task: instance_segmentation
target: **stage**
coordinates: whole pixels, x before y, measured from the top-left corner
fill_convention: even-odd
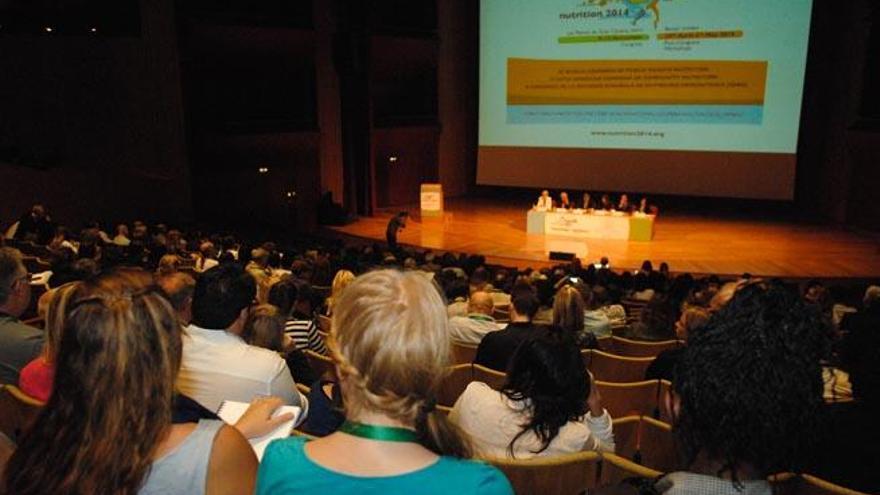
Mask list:
[[[452,198],[446,200],[446,210],[442,219],[420,218],[417,206],[389,210],[343,227],[332,227],[334,231],[361,238],[385,241],[386,224],[394,212],[407,208],[413,216],[399,236],[399,243],[435,250],[484,254],[489,262],[520,267],[542,267],[557,263],[548,261],[549,251],[573,252],[585,261],[595,261],[604,256],[608,256],[614,269],[637,269],[646,258],[656,265],[665,260],[673,272],[709,273],[735,275],[747,272],[755,275],[794,278],[880,278],[880,240],[875,236],[832,227],[751,219],[746,220],[692,215],[661,215],[656,219],[654,240],[649,242],[572,238],[527,234],[526,227],[527,205],[503,204],[497,200]]]

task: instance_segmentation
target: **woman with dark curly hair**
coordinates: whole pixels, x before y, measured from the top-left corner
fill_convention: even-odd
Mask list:
[[[809,307],[794,294],[781,287],[750,284],[740,289],[729,303],[716,313],[702,330],[691,335],[674,375],[673,392],[666,402],[672,413],[675,437],[680,451],[683,471],[668,474],[652,485],[647,493],[760,495],[773,493],[766,476],[781,472],[801,472],[808,463],[822,426],[823,389],[821,360],[829,349],[823,319],[816,308]]]
[[[518,348],[511,361],[506,382],[501,392],[495,391],[483,382],[472,382],[456,402],[449,418],[470,435],[477,451],[483,456],[496,457],[529,458],[537,456],[547,456],[589,450],[614,452],[614,441],[610,414],[602,408],[599,394],[584,366],[579,350],[568,341],[550,337],[525,341]]]

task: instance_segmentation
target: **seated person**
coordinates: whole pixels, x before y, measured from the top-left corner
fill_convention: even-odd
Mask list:
[[[286,315],[285,334],[293,340],[296,349],[304,350],[308,349],[323,355],[327,355],[327,349],[323,338],[318,331],[318,327],[314,313],[314,291],[309,283],[292,277],[288,277],[271,286],[269,294],[269,303],[275,305]]]
[[[677,311],[679,307],[679,302],[667,294],[652,299],[642,310],[638,321],[631,326],[625,333],[625,337],[633,340],[650,341],[666,341],[675,339],[675,323],[678,318]]]
[[[514,288],[512,295],[512,303],[510,311],[510,322],[504,329],[488,333],[480,342],[474,363],[496,370],[502,371],[507,369],[509,361],[517,348],[523,341],[544,336],[548,333],[548,326],[532,324],[532,319],[537,311],[539,302],[529,285],[520,285]]]
[[[645,214],[649,214],[650,212],[648,201],[646,197],[642,197],[639,203],[639,205],[636,211],[639,213]]]
[[[41,354],[25,366],[21,371],[18,387],[27,395],[43,402],[48,401],[53,389],[55,370],[55,365],[64,327],[68,304],[77,287],[77,283],[68,283],[46,293],[49,297],[49,301],[45,319],[45,343]]]
[[[581,294],[576,287],[569,285],[563,285],[557,292],[554,298],[552,326],[561,331],[565,338],[581,349],[594,348],[599,347],[595,337],[592,333],[585,331],[584,319],[585,313],[585,305]]]
[[[610,199],[609,194],[602,194],[599,205],[599,209],[609,211],[614,209],[614,206]]]
[[[197,419],[190,422],[175,422],[172,415],[175,407],[174,379],[181,361],[181,328],[171,307],[156,290],[147,288],[118,271],[77,286],[76,299],[69,304],[64,336],[57,353],[57,379],[55,391],[33,427],[24,436],[9,463],[0,491],[22,495],[53,493],[212,494],[252,493],[258,463],[252,449],[240,431],[216,419]],[[281,402],[273,398],[244,413],[251,425],[238,424],[256,437],[272,430],[280,422],[267,419]]]
[[[569,210],[572,206],[569,199],[567,192],[564,191],[560,193],[559,209]]]
[[[616,208],[617,211],[625,212],[629,212],[633,206],[629,202],[627,194],[621,194],[619,202]]]
[[[675,371],[673,392],[663,399],[672,417],[673,429],[684,470],[668,474],[657,480],[645,480],[654,493],[674,495],[699,493],[729,495],[769,495],[774,492],[767,480],[768,475],[784,472],[804,472],[822,429],[822,371],[820,360],[828,352],[827,329],[821,314],[781,287],[752,285],[742,289],[699,331],[689,336],[689,342]]]
[[[590,194],[588,192],[584,192],[583,194],[582,203],[582,207],[584,210],[588,210],[592,209],[592,205],[591,198]]]
[[[450,318],[458,316],[467,316],[469,309],[469,305],[468,301],[469,295],[469,285],[468,280],[456,277],[448,281],[445,286],[445,291],[446,297],[449,302],[447,309],[447,314]]]
[[[283,357],[288,366],[295,381],[299,383],[309,384],[313,383],[319,378],[317,374],[312,368],[307,358],[300,350],[295,348],[292,339],[285,335],[285,319],[278,308],[270,304],[262,304],[251,309],[241,337],[250,345],[274,351]]]
[[[599,302],[595,291],[586,285],[579,285],[578,288],[583,297],[585,306],[584,317],[584,332],[591,334],[596,338],[606,336],[612,335],[611,324],[611,320],[606,311],[599,309]]]
[[[511,487],[502,473],[489,465],[466,460],[472,454],[469,444],[448,421],[445,414],[435,409],[434,403],[449,357],[449,342],[444,304],[438,292],[425,277],[417,273],[381,270],[358,277],[342,294],[334,309],[331,349],[337,368],[347,421],[333,434],[311,441],[295,437],[273,441],[267,449],[258,473],[256,494],[303,493],[359,494],[364,493],[416,493],[429,495],[442,493],[511,494]]]
[[[665,350],[660,353],[646,370],[645,380],[662,379],[669,381],[673,381],[673,372],[684,351],[683,347]],[[675,324],[675,331],[677,339],[682,340],[686,342],[690,335],[706,326],[709,320],[709,313],[704,308],[698,307],[692,307],[685,310]]]
[[[33,242],[40,245],[47,245],[52,239],[55,229],[52,221],[46,208],[40,204],[34,204],[30,211],[25,214],[19,219],[14,238],[18,240]]]
[[[482,382],[471,382],[456,402],[449,418],[471,437],[475,448],[480,455],[497,458],[525,458],[565,454],[586,450],[613,452],[615,447],[610,414],[602,408],[599,394],[586,370],[579,350],[565,339],[554,337],[526,341],[517,350],[511,362],[506,382],[500,393]]]
[[[331,294],[326,298],[324,312],[322,313],[328,316],[332,316],[332,308],[335,302],[340,296],[342,292],[355,278],[354,273],[348,270],[343,269],[338,271],[333,278],[331,285]]]
[[[162,290],[164,294],[175,310],[181,325],[185,327],[190,324],[192,317],[192,304],[195,281],[192,276],[184,272],[175,271],[171,273],[156,276],[156,283]]]
[[[455,316],[449,319],[449,332],[453,341],[466,344],[478,344],[487,333],[499,330],[504,327],[498,324],[493,317],[494,305],[492,296],[486,292],[479,291],[471,294],[468,304],[468,316]]]
[[[197,281],[193,296],[193,323],[187,328],[183,341],[183,359],[178,384],[180,390],[210,410],[216,411],[224,400],[251,401],[255,396],[272,395],[280,397],[286,404],[303,407],[303,420],[307,410],[307,399],[299,393],[286,363],[276,352],[249,345],[241,337],[250,306],[256,295],[256,283],[253,277],[236,264],[224,264],[204,272]]]
[[[548,190],[543,190],[534,208],[540,211],[550,211],[553,207],[553,202]]]
[[[44,344],[43,331],[24,324],[18,318],[30,307],[31,295],[30,278],[22,260],[22,255],[17,249],[6,247],[0,249],[0,384],[18,384],[20,370],[41,353]]]
[[[876,475],[880,470],[880,430],[875,426],[880,413],[880,327],[873,327],[857,335],[857,342],[851,342],[840,351],[841,367],[848,372],[852,385],[853,401],[828,405],[822,447],[816,450],[817,455],[812,468],[806,472],[844,487],[867,493],[880,493],[880,481]]]

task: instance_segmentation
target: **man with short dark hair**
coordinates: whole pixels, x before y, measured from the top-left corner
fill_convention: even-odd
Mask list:
[[[540,303],[532,290],[527,287],[514,287],[510,315],[510,323],[502,330],[491,332],[485,335],[478,346],[475,364],[479,364],[492,369],[503,371],[507,369],[508,362],[520,344],[527,340],[546,336],[548,332],[548,327],[532,324],[532,319],[537,312]]]
[[[0,383],[18,385],[20,370],[40,353],[43,345],[43,332],[22,323],[19,318],[30,305],[31,293],[28,273],[22,262],[21,252],[13,248],[0,248]]]
[[[308,402],[299,392],[284,360],[277,352],[249,345],[240,337],[256,293],[255,279],[235,263],[220,265],[202,274],[195,286],[192,304],[192,324],[188,327],[183,340],[183,353],[178,385],[181,391],[215,412],[224,400],[248,402],[260,395],[274,395],[280,397],[285,403],[302,407],[305,414]]]

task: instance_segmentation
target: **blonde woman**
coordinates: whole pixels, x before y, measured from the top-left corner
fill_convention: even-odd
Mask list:
[[[585,317],[586,305],[580,292],[574,286],[562,286],[557,292],[554,299],[552,324],[560,329],[567,340],[574,342],[579,348],[597,348],[596,338],[593,334],[585,330]]]
[[[510,485],[499,471],[485,464],[463,460],[471,454],[470,445],[434,406],[434,399],[448,362],[449,346],[445,308],[439,294],[426,278],[417,273],[382,270],[359,277],[344,291],[335,305],[331,335],[331,351],[337,367],[347,420],[335,434],[310,442],[298,437],[276,441],[268,447],[258,474],[257,494],[298,493],[358,494],[363,493],[415,493],[424,494],[455,493],[512,494]]]
[[[332,316],[332,310],[334,302],[339,298],[343,290],[355,280],[355,276],[353,272],[344,269],[337,272],[332,282],[330,295],[326,300],[325,314],[328,316]]]

